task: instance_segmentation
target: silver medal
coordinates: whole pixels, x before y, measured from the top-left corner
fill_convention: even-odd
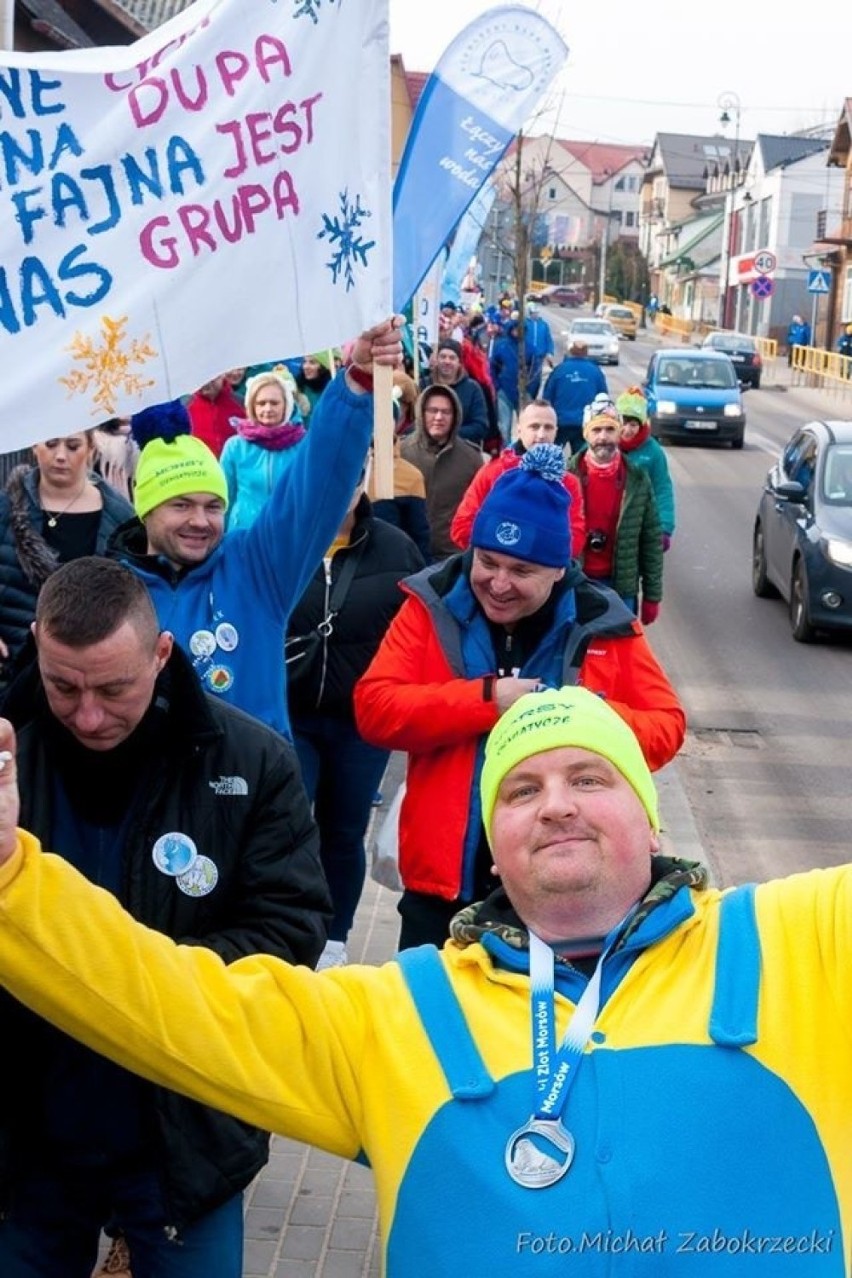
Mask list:
[[[559,1181],[568,1171],[573,1161],[575,1152],[575,1140],[558,1119],[540,1119],[532,1117],[528,1122],[514,1132],[507,1143],[505,1155],[506,1169],[513,1180],[524,1188],[535,1189],[545,1188]],[[554,1149],[553,1155],[539,1148],[542,1140]]]

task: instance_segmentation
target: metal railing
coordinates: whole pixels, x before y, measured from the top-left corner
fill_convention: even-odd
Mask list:
[[[852,357],[816,347],[794,346],[792,350],[791,366],[791,385],[819,389],[831,394],[846,397],[852,392]]]

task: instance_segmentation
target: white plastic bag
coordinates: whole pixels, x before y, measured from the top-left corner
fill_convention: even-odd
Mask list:
[[[406,790],[406,783],[403,779],[390,803],[375,840],[371,869],[371,876],[376,882],[392,891],[402,892],[403,886],[399,873],[399,823],[402,804]]]

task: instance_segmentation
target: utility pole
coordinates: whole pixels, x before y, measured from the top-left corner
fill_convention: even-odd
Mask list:
[[[728,310],[728,297],[731,261],[733,250],[735,190],[739,182],[739,148],[741,105],[739,97],[736,93],[728,91],[718,97],[718,104],[722,112],[719,118],[721,124],[726,125],[730,123],[732,110],[734,114],[735,127],[734,152],[731,167],[731,178],[724,206],[725,226],[725,237],[724,270],[720,278],[719,328],[723,329],[727,328]]]

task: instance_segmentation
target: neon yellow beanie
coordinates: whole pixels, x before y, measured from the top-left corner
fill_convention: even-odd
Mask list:
[[[134,506],[139,519],[144,519],[151,510],[164,502],[189,493],[211,494],[228,503],[227,482],[223,471],[214,454],[203,441],[185,433],[168,442],[159,438],[152,439],[143,449],[138,460],[135,479]]]
[[[491,820],[499,788],[506,775],[523,760],[546,751],[564,747],[579,747],[602,756],[611,762],[631,785],[645,809],[653,830],[659,830],[658,800],[654,783],[637,738],[627,723],[598,696],[581,687],[564,687],[558,690],[530,693],[521,697],[500,718],[488,737],[480,783],[482,821],[489,840]]]
[[[639,387],[630,387],[616,399],[616,407],[622,418],[632,418],[643,424],[647,421],[647,402]]]

